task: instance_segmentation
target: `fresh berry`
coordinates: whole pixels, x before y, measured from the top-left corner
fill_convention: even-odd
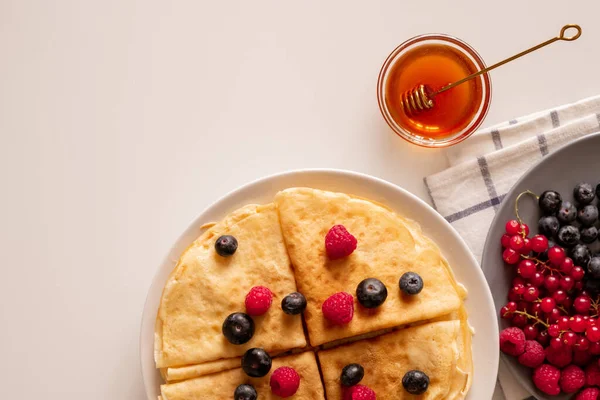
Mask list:
[[[586,329],[586,337],[587,337],[589,341],[593,343],[600,342],[600,329],[598,326],[592,325],[593,326],[588,326]]]
[[[547,364],[543,364],[535,369],[533,376],[533,381],[536,387],[543,392],[550,395],[558,395],[561,391],[559,384],[560,376],[560,370],[552,365]]]
[[[584,226],[591,226],[595,224],[598,220],[598,216],[599,214],[597,206],[593,205],[587,205],[583,207],[578,211],[578,219],[580,223]]]
[[[409,393],[415,395],[419,395],[424,393],[427,391],[430,381],[429,377],[423,372],[418,370],[411,370],[406,373],[402,379],[402,384],[405,390]]]
[[[258,348],[253,348],[246,351],[241,361],[242,368],[247,375],[251,377],[262,377],[266,375],[271,369],[272,361],[270,356],[264,349]]]
[[[571,253],[571,257],[575,264],[583,267],[587,266],[590,260],[591,256],[590,251],[586,245],[581,244],[577,244],[572,248]]]
[[[257,392],[253,386],[249,384],[240,384],[236,389],[234,393],[234,400],[255,400],[259,397],[258,396]]]
[[[511,264],[512,265],[518,263],[520,258],[520,253],[516,251],[511,248],[506,248],[503,252],[503,259],[507,264]]]
[[[554,350],[558,350],[563,348],[564,346],[561,338],[559,337],[555,337],[557,338],[551,338],[549,341],[550,346],[546,349],[547,351]],[[548,337],[550,337],[549,334]]]
[[[349,364],[344,367],[342,371],[340,380],[341,380],[342,385],[347,387],[356,385],[363,379],[364,375],[364,368],[360,364],[352,363],[354,364]]]
[[[515,327],[522,328],[526,326],[528,322],[528,320],[526,316],[521,314],[516,314],[518,315],[514,315],[511,321],[512,326]]]
[[[238,247],[238,242],[236,238],[230,235],[223,235],[218,238],[215,243],[215,249],[218,255],[224,257],[228,257],[233,255],[236,251]]]
[[[273,294],[267,287],[261,286],[254,286],[247,295],[245,299],[246,313],[252,316],[258,316],[263,315],[267,312],[270,307],[272,303],[273,298]]]
[[[600,386],[600,368],[597,363],[592,363],[587,366],[585,370],[586,381],[586,385],[591,386]]]
[[[526,366],[530,368],[536,368],[544,362],[545,358],[545,354],[544,349],[541,344],[536,341],[532,340],[525,341],[525,351],[518,358],[519,363]]]
[[[516,220],[511,220],[506,223],[505,228],[507,234],[511,236],[518,235],[521,229],[520,223]]]
[[[573,400],[598,400],[600,397],[600,389],[596,388],[587,388],[583,390],[575,397],[575,399]]]
[[[530,278],[529,283],[534,287],[538,288],[540,287],[544,284],[545,280],[545,276],[540,272],[535,272],[533,276]]]
[[[573,353],[573,364],[581,366],[587,366],[591,360],[593,355],[589,352],[590,351],[577,349]],[[590,346],[591,348],[591,343]]]
[[[553,275],[549,275],[545,277],[545,280],[544,285],[548,291],[548,292],[552,293],[556,292],[559,288],[559,285],[560,279]]]
[[[574,221],[577,217],[577,210],[575,205],[568,201],[563,201],[556,215],[560,223],[565,225],[569,224]]]
[[[270,378],[270,385],[272,393],[278,396],[285,398],[292,396],[297,392],[300,384],[300,376],[292,367],[278,367],[272,374]]]
[[[325,246],[328,257],[332,260],[343,258],[352,254],[357,247],[357,241],[355,237],[347,231],[343,225],[334,225],[327,234],[325,238]]]
[[[590,260],[588,264],[587,269],[592,278],[596,279],[600,279],[600,258],[599,256],[595,256],[590,259]]]
[[[556,324],[557,324],[560,331],[564,331],[569,329],[569,317],[567,316],[562,316],[557,320]]]
[[[526,279],[528,279],[532,278],[537,271],[536,269],[536,265],[533,261],[526,259],[524,259],[519,262],[517,269],[517,273],[522,277]]]
[[[550,324],[547,329],[550,336],[554,338],[557,337],[559,337],[560,333],[560,329],[558,325],[556,324]]]
[[[352,387],[347,390],[344,396],[344,400],[376,400],[376,395],[374,391],[368,387],[363,385],[357,385]]]
[[[541,331],[538,335],[536,339],[542,346],[547,346],[550,342],[550,337],[547,333],[547,331]]]
[[[532,251],[531,246],[531,240],[527,237],[523,239],[524,243],[522,248],[518,251],[522,255],[529,255],[531,252]]]
[[[420,293],[423,288],[424,284],[422,279],[419,274],[412,272],[405,272],[401,277],[399,281],[399,285],[401,290],[404,294],[411,295],[416,295]]]
[[[566,254],[563,248],[558,246],[554,246],[548,250],[548,258],[551,264],[555,266],[560,266],[565,259],[566,258]]]
[[[558,290],[552,294],[552,296],[558,305],[565,303],[564,302],[567,298],[567,294],[564,290],[560,289],[562,290]]]
[[[515,235],[513,236],[512,236],[509,243],[509,247],[514,250],[518,252],[520,252],[524,246],[525,244],[523,236]]]
[[[347,324],[352,320],[354,313],[354,301],[353,296],[345,292],[339,292],[329,297],[322,305],[322,311],[325,318],[335,324]]]
[[[574,287],[575,282],[572,277],[568,276],[563,276],[560,280],[559,285],[561,289],[568,292],[569,291]]]
[[[555,236],[558,232],[560,226],[558,219],[554,216],[544,216],[539,219],[538,224],[538,229],[539,233],[545,236],[549,239]],[[548,248],[551,248],[550,244]]]
[[[246,343],[253,337],[255,328],[253,319],[248,315],[244,313],[233,313],[226,318],[222,326],[222,333],[230,343],[237,345]]]
[[[503,329],[500,334],[500,349],[505,353],[514,356],[518,356],[522,354],[525,350],[525,341],[526,341],[524,332],[521,329],[514,327]]]
[[[556,304],[555,300],[551,297],[546,297],[541,300],[541,307],[543,312],[548,313],[549,313],[555,308]]]
[[[303,313],[307,306],[307,301],[304,295],[298,292],[294,292],[284,297],[281,303],[282,310],[287,314],[292,315],[297,315]]]
[[[375,278],[367,278],[359,283],[356,290],[356,295],[357,299],[362,306],[366,308],[377,308],[385,302],[388,294],[387,289],[383,282]]]
[[[576,333],[568,331],[563,334],[561,338],[563,342],[564,346],[571,347],[575,346],[578,340],[578,337]]]
[[[588,313],[591,306],[591,301],[589,297],[587,296],[579,296],[574,300],[573,307],[579,314],[586,314]]]
[[[523,329],[526,339],[526,340],[530,341],[532,340],[536,340],[539,334],[539,330],[537,326],[535,325],[528,325]]]
[[[563,392],[568,393],[575,393],[585,385],[585,374],[582,369],[575,365],[570,365],[565,368],[561,371],[560,382],[560,386]]]
[[[587,323],[583,318],[583,317],[579,315],[575,315],[569,319],[569,328],[575,332],[576,332],[580,333],[585,331],[587,327]]]
[[[562,314],[558,308],[554,308],[551,312],[546,315],[550,323],[556,323],[560,318],[562,315]]]
[[[539,293],[539,289],[535,287],[531,286],[531,287],[526,288],[524,295],[523,293],[523,298],[525,301],[532,302],[538,299]]]
[[[575,345],[577,350],[579,350],[584,351],[589,349],[590,345],[590,341],[585,337],[579,336],[581,337],[578,337],[576,345]]]
[[[531,246],[531,250],[540,253],[546,251],[548,248],[548,240],[545,236],[541,235],[534,235],[530,240]]]
[[[593,355],[600,355],[600,341],[596,342],[591,342],[589,347],[588,352]]]
[[[561,272],[568,273],[566,274],[570,273],[574,266],[573,260],[569,257],[566,257],[559,267]]]
[[[573,191],[573,195],[576,201],[581,205],[589,204],[594,200],[595,196],[594,189],[591,184],[587,183],[580,183],[575,186]]]
[[[588,227],[581,227],[580,229],[580,233],[581,241],[584,243],[590,244],[596,240],[598,236],[598,229],[594,226],[590,226]]]
[[[510,235],[505,233],[505,234],[502,235],[501,240],[501,244],[503,248],[505,248],[509,247],[511,237],[513,237]]]
[[[529,235],[530,231],[528,224],[522,223],[520,225],[519,231],[518,233],[523,236],[526,237]]]
[[[585,275],[584,269],[582,267],[576,266],[571,271],[570,275],[575,281],[579,281],[583,279]]]
[[[575,227],[570,225],[567,225],[560,228],[557,236],[558,240],[561,245],[569,248],[573,246],[579,242],[580,238],[580,234],[579,230]]]
[[[562,201],[561,195],[557,192],[552,190],[547,190],[542,193],[539,198],[539,206],[545,214],[549,215],[556,213],[559,209],[561,205]]]

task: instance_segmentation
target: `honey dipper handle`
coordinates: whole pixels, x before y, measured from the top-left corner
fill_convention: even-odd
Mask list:
[[[495,64],[448,85],[442,88],[429,96],[431,97],[448,90],[476,77],[492,70],[514,60],[530,53],[555,42],[560,40],[567,41],[574,41],[580,37],[582,33],[582,29],[579,25],[573,24],[569,24],[562,27],[559,36],[555,37],[537,45],[510,57]],[[566,34],[569,29],[575,29],[576,33],[570,36],[566,36]]]

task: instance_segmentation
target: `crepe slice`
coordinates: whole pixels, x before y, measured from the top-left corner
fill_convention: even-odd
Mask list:
[[[238,357],[251,347],[259,347],[274,353],[305,346],[306,342],[300,316],[285,315],[279,305],[284,296],[297,290],[289,258],[284,244],[277,212],[274,203],[265,206],[249,205],[234,212],[202,234],[182,255],[164,288],[157,318],[155,334],[155,359],[157,368],[180,367]],[[235,345],[228,342],[222,333],[223,320],[231,313],[245,311],[245,296],[253,286],[267,286],[274,294],[272,306],[264,316],[253,317],[255,324],[254,337],[247,344]],[[233,235],[238,241],[238,250],[230,257],[219,256],[214,249],[215,240],[222,235]]]
[[[429,323],[393,332],[379,337],[324,351],[318,352],[326,390],[327,398],[331,400],[342,399],[343,391],[340,381],[341,370],[349,363],[360,363],[366,372],[360,384],[367,386],[374,390],[378,398],[384,399],[429,400],[458,400],[464,398],[463,390],[466,383],[463,372],[459,369],[462,341],[461,324],[459,320]],[[430,380],[429,386],[426,392],[418,396],[407,393],[402,384],[402,378],[409,370],[419,370],[427,374]]]
[[[453,277],[438,248],[434,246],[419,244],[431,242],[420,238],[420,230],[409,229],[402,219],[388,209],[369,201],[342,194],[306,188],[286,189],[277,194],[275,199],[279,212],[284,239],[293,265],[299,290],[307,297],[308,304],[305,317],[311,345],[316,346],[336,340],[431,319],[458,310],[462,301]],[[377,278],[386,285],[388,292],[387,300],[377,309],[366,309],[355,300],[355,311],[353,320],[345,325],[334,325],[324,318],[321,308],[324,301],[335,292],[346,292],[355,296],[357,285],[365,278]],[[338,224],[343,225],[358,241],[357,249],[350,256],[336,260],[329,260],[325,250],[325,237],[330,228]],[[401,276],[408,271],[417,272],[424,281],[424,288],[418,295],[407,296],[400,291],[398,282]]]
[[[240,367],[235,369],[180,382],[161,386],[162,400],[219,400],[233,398],[234,390],[241,384],[252,384],[256,390],[260,400],[281,399],[273,394],[270,387],[270,377],[272,372],[279,367],[285,366],[294,368],[300,376],[300,385],[298,391],[289,399],[300,400],[324,400],[324,393],[314,352],[306,352],[299,354],[273,359],[273,364],[270,373],[261,378],[249,378]]]

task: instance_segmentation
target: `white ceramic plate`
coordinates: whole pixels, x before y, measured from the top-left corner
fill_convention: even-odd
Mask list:
[[[298,170],[267,177],[248,184],[230,193],[209,207],[193,221],[185,232],[178,238],[160,266],[149,291],[143,314],[140,342],[141,365],[148,400],[156,400],[159,393],[159,387],[162,381],[155,367],[153,351],[154,345],[154,326],[163,286],[181,254],[188,245],[200,235],[203,224],[221,219],[230,212],[249,203],[270,203],[278,191],[290,187],[303,186],[352,194],[386,204],[397,212],[418,222],[426,235],[436,242],[451,265],[458,280],[466,286],[469,292],[469,297],[466,303],[470,322],[476,333],[473,339],[473,351],[475,375],[472,388],[469,393],[467,400],[490,400],[495,387],[499,360],[498,341],[498,327],[494,305],[490,291],[480,267],[464,242],[448,223],[426,203],[410,193],[390,183],[367,175],[342,170]]]

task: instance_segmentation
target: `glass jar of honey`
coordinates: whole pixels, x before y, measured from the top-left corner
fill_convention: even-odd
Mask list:
[[[491,100],[491,83],[489,75],[485,73],[451,89],[435,95],[433,108],[414,113],[404,112],[401,99],[404,93],[424,84],[431,90],[436,91],[447,85],[485,68],[483,60],[475,50],[463,41],[450,36],[439,34],[428,34],[412,38],[400,45],[388,56],[379,74],[377,89],[379,107],[387,123],[399,136],[412,143],[426,147],[446,147],[457,143],[469,137],[482,123],[488,111]]]

